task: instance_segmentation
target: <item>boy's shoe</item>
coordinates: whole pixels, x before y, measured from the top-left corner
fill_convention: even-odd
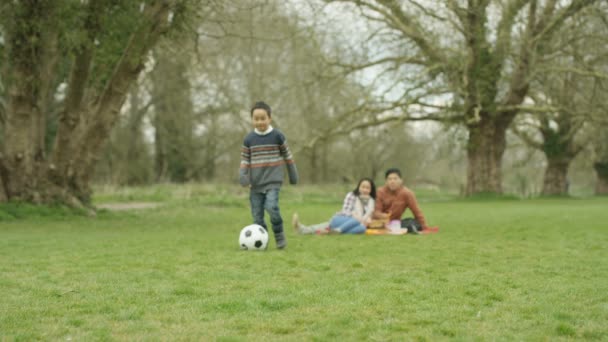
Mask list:
[[[280,232],[282,233],[275,233],[275,237],[276,245],[278,249],[283,249],[287,246],[287,242],[285,237],[284,232]]]
[[[408,233],[417,234],[415,235],[420,234],[419,230],[417,229],[415,225],[413,225],[413,224],[408,227]]]

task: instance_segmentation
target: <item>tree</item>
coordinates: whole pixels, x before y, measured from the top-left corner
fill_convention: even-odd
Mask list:
[[[3,83],[7,90],[3,95],[6,105],[2,155],[0,159],[0,201],[17,200],[39,203],[61,202],[76,206],[90,205],[90,182],[97,160],[116,120],[130,88],[143,68],[150,50],[164,33],[182,19],[186,5],[185,1],[156,0],[127,2],[108,0],[100,0],[83,2],[27,0],[4,2],[1,25],[6,53],[1,70]],[[57,61],[68,59],[69,70],[67,78],[61,80],[66,89],[59,114],[57,128],[50,154],[47,154],[43,143],[46,132],[45,118],[49,100],[55,93],[54,82],[60,73]]]
[[[152,82],[152,89],[151,93],[154,110],[153,123],[155,135],[154,143],[155,149],[155,168],[157,181],[185,182],[193,179],[196,168],[194,156],[195,148],[195,140],[194,131],[195,127],[193,101],[190,83],[188,56],[177,54],[159,49],[154,54],[156,61],[154,70],[150,74]]]
[[[151,101],[144,102],[142,98],[144,85],[139,82],[132,87],[124,106],[104,148],[96,168],[94,181],[119,185],[138,185],[150,183],[154,180],[153,171],[153,155],[145,133],[148,128],[145,121],[150,109]]]
[[[594,170],[597,176],[597,181],[595,190],[595,194],[600,195],[608,195],[608,136],[606,128],[608,126],[604,126],[604,129],[599,132],[596,141],[594,148],[595,152],[595,159],[593,165]]]
[[[199,51],[192,67],[192,91],[198,95],[197,124],[201,129],[202,155],[196,157],[205,159],[203,166],[208,171],[225,166],[234,168],[239,163],[230,158],[239,157],[238,152],[245,133],[251,129],[249,108],[257,100],[266,100],[273,107],[273,125],[285,131],[295,155],[299,169],[304,179],[312,182],[330,181],[336,178],[331,171],[330,144],[338,135],[331,129],[339,123],[356,121],[355,112],[349,110],[358,105],[357,100],[368,96],[365,88],[345,77],[329,78],[328,66],[323,63],[326,52],[319,42],[323,34],[302,26],[281,1],[235,1],[222,10],[211,14],[225,23],[220,27],[201,22],[198,32],[202,32],[197,44],[206,48]],[[222,179],[235,179],[229,171],[217,175]]]
[[[532,114],[521,115],[512,128],[521,139],[531,147],[540,150],[545,156],[547,162],[543,180],[542,195],[567,195],[569,186],[568,175],[568,170],[575,157],[583,150],[590,140],[582,138],[587,123],[591,123],[588,114],[593,112],[596,105],[597,92],[593,91],[587,92],[581,90],[590,89],[589,84],[584,84],[584,80],[571,73],[567,73],[556,77],[547,77],[544,81],[542,87],[544,91],[536,96],[532,95],[537,110],[543,105],[546,109]]]
[[[467,149],[467,194],[489,192],[502,193],[502,158],[506,148],[506,131],[520,110],[529,92],[534,71],[545,61],[547,44],[560,32],[560,28],[577,13],[597,2],[592,0],[550,1],[525,0],[495,1],[487,0],[449,1],[432,4],[411,0],[342,0],[329,3],[347,2],[358,9],[361,16],[372,23],[372,32],[365,42],[372,46],[384,46],[380,54],[363,61],[342,61],[338,63],[349,70],[356,71],[374,67],[393,74],[403,81],[391,88],[401,92],[401,97],[385,100],[384,109],[397,113],[394,120],[413,119],[440,120],[464,125],[468,132]]]
[[[592,139],[590,132],[593,126],[602,125],[602,85],[608,77],[608,73],[602,71],[608,62],[606,55],[608,51],[605,47],[608,42],[606,27],[602,22],[602,16],[595,13],[583,13],[574,17],[562,34],[547,44],[546,49],[552,61],[538,67],[534,77],[535,86],[529,93],[529,102],[533,103],[533,112],[521,116],[518,124],[513,127],[520,137],[531,146],[543,152],[547,161],[542,191],[542,195],[563,195],[568,193],[568,170],[572,161]],[[538,133],[536,139],[520,127],[535,125]],[[582,35],[585,39],[579,39]]]

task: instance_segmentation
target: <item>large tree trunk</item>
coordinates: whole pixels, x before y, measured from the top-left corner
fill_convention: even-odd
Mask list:
[[[40,141],[39,134],[42,114],[38,105],[42,89],[41,70],[45,55],[44,51],[43,32],[46,25],[45,13],[51,9],[45,5],[31,6],[24,5],[22,10],[15,13],[14,24],[8,31],[8,61],[17,61],[12,64],[8,76],[8,90],[7,119],[5,127],[4,144],[3,167],[3,186],[5,193],[1,198],[36,202],[41,199],[37,189],[37,175],[34,171],[40,169],[35,158],[36,151]],[[28,25],[24,28],[19,27],[15,24],[22,22],[35,22],[39,25]],[[28,45],[22,42],[30,42]]]
[[[608,195],[608,162],[597,162],[593,165],[596,172],[597,178],[595,193],[597,195]]]
[[[479,120],[478,124],[473,126],[469,126],[469,136],[467,144],[468,170],[467,168],[467,185],[466,194],[471,195],[481,193],[502,193],[502,168],[501,170],[502,159],[506,146],[506,133],[507,125],[499,121],[490,119],[486,117]]]
[[[55,183],[62,187],[70,187],[69,181],[75,174],[74,167],[75,151],[76,145],[74,141],[77,135],[77,129],[81,123],[81,116],[84,109],[83,104],[87,82],[89,78],[91,65],[93,56],[93,41],[96,37],[98,26],[94,5],[90,3],[90,8],[85,25],[90,42],[82,46],[76,53],[69,75],[67,92],[62,111],[58,114],[58,126],[54,144],[50,167],[49,174]]]
[[[545,171],[544,181],[543,182],[542,195],[567,195],[569,186],[567,178],[568,170],[571,160],[572,159],[567,159],[562,158],[558,159],[548,160],[548,165]]]
[[[543,144],[540,146],[547,159],[548,163],[543,183],[542,195],[567,195],[569,187],[567,177],[569,166],[578,153],[582,150],[582,146],[577,146],[574,141],[576,129],[572,124],[571,117],[566,113],[551,122],[547,117],[541,118],[541,126],[540,131],[543,137]],[[551,123],[558,125],[557,129],[551,126]]]
[[[0,201],[16,200],[37,203],[64,203],[78,207],[90,205],[90,191],[89,182],[103,143],[108,139],[110,130],[125,99],[128,88],[135,80],[142,68],[148,52],[169,23],[169,10],[172,2],[159,0],[147,5],[143,13],[143,23],[132,35],[104,88],[91,106],[86,106],[90,115],[82,130],[76,128],[83,111],[82,90],[85,83],[90,59],[85,48],[74,63],[65,105],[65,111],[61,116],[51,164],[47,161],[44,148],[45,118],[48,98],[53,94],[50,88],[54,74],[53,70],[58,54],[54,37],[58,16],[52,15],[56,2],[46,1],[16,2],[9,4],[13,10],[10,24],[6,33],[7,60],[10,65],[8,76],[8,103],[6,113],[5,133],[3,139],[4,150],[0,157]]]

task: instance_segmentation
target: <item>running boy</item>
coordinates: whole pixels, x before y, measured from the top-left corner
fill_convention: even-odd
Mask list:
[[[290,184],[297,184],[298,175],[295,163],[287,144],[286,138],[283,133],[271,126],[271,109],[269,105],[263,102],[257,102],[251,109],[251,117],[254,130],[245,137],[241,152],[240,175],[240,185],[250,187],[250,197],[251,211],[254,222],[268,230],[264,218],[264,209],[269,213],[277,248],[282,249],[286,247],[287,243],[283,227],[283,220],[280,213],[279,204],[279,193],[283,180],[283,165],[287,166]]]

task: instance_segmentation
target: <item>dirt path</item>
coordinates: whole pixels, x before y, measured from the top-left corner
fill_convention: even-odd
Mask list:
[[[105,209],[113,211],[138,210],[145,209],[151,209],[159,207],[162,203],[152,202],[127,202],[123,203],[106,203],[95,206],[100,209]]]

